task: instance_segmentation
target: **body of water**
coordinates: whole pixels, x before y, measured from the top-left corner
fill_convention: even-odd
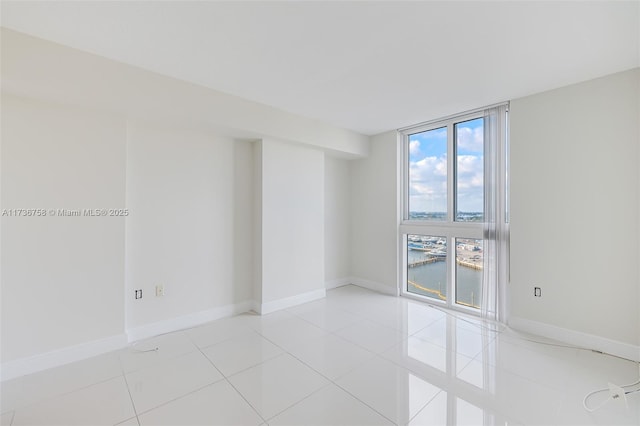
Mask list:
[[[447,268],[446,261],[442,260],[410,268],[409,267],[407,272],[408,280],[416,284],[414,285],[409,284],[408,289],[410,292],[441,300],[445,300],[447,296],[447,291],[446,287],[447,279],[446,272]],[[467,305],[479,307],[481,300],[481,287],[483,271],[466,267],[460,265],[456,265],[457,283],[457,302]],[[425,259],[428,257],[424,252],[415,250],[408,250],[408,259],[410,263]]]

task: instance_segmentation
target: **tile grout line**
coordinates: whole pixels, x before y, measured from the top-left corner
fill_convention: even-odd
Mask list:
[[[332,384],[341,389],[358,401],[392,423],[392,424],[396,424],[360,399],[343,388],[334,381],[305,362],[297,357],[286,349],[271,340],[257,331],[255,331],[259,334],[266,340],[283,350],[283,354],[280,354],[278,357],[282,356],[286,354],[295,359],[328,381],[328,383],[313,392],[280,412],[269,418],[270,421],[277,416],[308,398],[312,395],[327,387]],[[357,366],[355,368],[344,374],[339,377],[341,378],[358,368]],[[258,364],[249,368],[253,368],[261,364]],[[373,353],[374,357],[378,354]],[[271,360],[277,358],[276,357],[269,359]],[[346,339],[342,339],[348,342]],[[369,350],[365,348],[369,353]],[[248,370],[248,368],[242,371]],[[265,422],[269,422],[266,419]]]
[[[438,321],[439,319],[433,321],[429,324],[413,333],[405,336],[402,330],[398,330],[362,316],[358,315],[364,320],[367,320],[378,325],[384,326],[397,332],[403,334],[403,338],[397,343],[379,353],[373,351],[357,343],[347,339],[335,333],[340,330],[329,331],[312,323],[311,324],[344,341],[355,345],[373,354],[373,358],[389,361],[398,368],[402,368],[410,373],[414,373],[405,367],[385,358],[380,355],[387,351],[397,344],[406,340],[410,337]],[[341,389],[352,397],[384,418],[388,420],[393,424],[398,424],[390,419],[344,388],[334,381],[312,367],[289,352],[282,348],[287,353],[313,370],[330,381],[330,383]],[[285,411],[307,399],[312,395],[329,386],[330,385],[326,385],[289,407],[283,410],[269,419],[271,420]],[[424,405],[416,414],[409,419],[408,423],[430,404],[443,390],[442,388],[431,398]],[[346,376],[358,368],[358,366],[337,378],[336,380]],[[288,312],[305,321],[310,322],[294,313]],[[355,324],[363,321],[359,320],[354,323]],[[352,312],[344,311],[352,314]],[[349,326],[339,329],[341,330]],[[442,348],[446,350],[447,348]]]
[[[127,390],[134,412],[136,420],[138,424],[138,426],[140,426],[140,421],[138,415],[137,409],[134,402],[129,384],[125,374],[123,374],[123,376]]]
[[[376,413],[385,419],[395,424],[395,423],[340,385],[337,382],[361,367],[364,364],[359,364],[333,379],[320,372],[306,362],[296,356],[284,347],[278,344],[261,334],[263,332],[250,326],[245,325],[251,332],[273,345],[283,352],[267,359],[263,360],[256,364],[245,368],[228,376],[224,375],[209,357],[204,352],[204,351],[217,345],[222,344],[231,340],[243,337],[240,335],[228,338],[216,343],[202,348],[195,344],[192,337],[184,330],[177,331],[176,333],[182,333],[187,336],[187,340],[192,343],[194,348],[192,352],[174,356],[166,359],[168,360],[188,355],[197,349],[222,376],[225,380],[234,390],[252,409],[265,424],[269,423],[238,390],[230,381],[233,376],[254,368],[285,355],[285,354],[296,360],[321,377],[325,379],[327,383],[314,390],[309,394],[300,400],[292,404],[269,418],[270,421],[322,391],[329,388],[333,385],[353,398]],[[353,325],[351,324],[336,330],[330,331],[309,321],[302,317],[290,312],[286,312],[292,316],[288,319],[296,319],[322,330],[326,333],[323,337],[332,336],[372,354],[372,358],[364,361],[369,362],[375,359],[384,360],[389,362],[397,367],[410,372],[422,378],[422,374],[409,367],[405,367],[403,364],[392,359],[386,358],[382,355],[395,346],[392,346],[378,353],[371,350],[335,333]],[[462,371],[469,367],[472,362],[482,362],[482,355],[485,348],[489,345],[498,340],[497,337],[505,333],[498,331],[493,331],[489,333],[481,325],[479,330],[473,330],[479,327],[462,327],[465,332],[477,334],[483,334],[486,332],[490,336],[489,340],[479,353],[472,357],[469,357],[454,350],[453,353],[470,358],[469,360],[460,371]],[[492,368],[499,369],[509,375],[524,381],[534,383],[556,391],[563,394],[563,399],[569,397],[569,391],[562,386],[545,382],[535,380],[519,372],[491,365]],[[28,408],[39,403],[80,391],[113,380],[119,376],[114,376],[88,385],[42,399],[30,404],[23,406]],[[436,320],[411,334],[406,335],[401,331],[380,322],[364,317],[358,320],[354,324],[359,323],[364,320],[392,329],[403,335],[403,339],[393,345],[399,344],[414,336],[438,321]],[[128,383],[127,374],[135,373],[146,369],[147,367],[127,373],[124,370],[122,360],[116,351],[116,358],[118,359],[124,380],[131,400],[138,425],[140,425],[140,420],[132,396],[131,390]],[[144,414],[175,401],[183,398],[222,381],[219,379],[192,391],[145,411]],[[435,386],[440,388],[436,394],[428,400],[422,408],[413,416],[407,421],[409,422],[413,420],[429,406],[443,392],[449,392],[448,387]],[[506,341],[510,344],[532,352],[537,356],[540,354],[528,347],[509,340]],[[416,337],[419,340],[438,347],[448,352],[450,348],[441,346],[431,341]],[[498,405],[483,404],[482,406],[490,409],[496,413],[500,410]],[[286,340],[287,348],[292,346],[288,344],[291,340],[288,338],[297,336],[288,332],[285,337],[289,340]],[[15,422],[16,410],[13,409],[9,425]],[[542,354],[556,361],[556,357],[547,354]],[[556,418],[560,415],[558,406],[556,408]],[[354,315],[359,314],[345,310],[342,311]],[[428,382],[435,385],[436,382]],[[296,345],[293,350],[299,347]],[[452,372],[456,375],[460,373]],[[294,342],[300,342],[296,339]],[[267,327],[267,331],[271,329]],[[324,362],[321,366],[325,366]]]
[[[440,389],[433,397],[429,399],[425,405],[413,416],[408,420],[407,425],[409,424],[424,410],[443,392],[447,393],[444,389]]]
[[[332,385],[334,383],[330,382],[326,383],[326,384],[315,390],[300,400],[288,406],[270,417],[265,421],[267,422],[272,420],[281,414],[308,399],[312,396],[324,389]]]
[[[326,379],[332,384],[339,388],[358,401],[392,423],[393,424],[398,424],[350,392],[331,379],[291,353],[287,350],[269,339],[265,336],[261,336],[280,348],[295,359],[302,363],[306,366]],[[314,324],[311,324],[331,335],[344,341],[355,345],[373,354],[373,357],[366,362],[374,358],[378,358],[382,360],[387,360],[380,356],[382,352],[384,352],[392,348],[395,344],[384,350],[379,354],[357,343],[347,339],[331,331],[328,331]],[[327,384],[306,397],[268,419],[271,420],[290,408],[298,404],[329,385]],[[427,406],[442,390],[441,388],[434,396],[426,402],[419,412]],[[355,322],[354,324],[361,322],[364,320],[380,325],[380,324],[365,317],[357,315],[363,319]],[[411,373],[411,371],[403,366],[399,365],[392,361],[388,360],[395,366],[406,370]],[[336,380],[346,376],[356,370],[358,367],[355,368],[337,378]],[[407,340],[409,336],[404,336],[398,343]],[[307,321],[293,313],[287,312],[304,321]],[[399,333],[399,331],[391,327],[385,326]],[[434,320],[433,323],[439,320]]]
[[[233,373],[228,375],[228,376],[224,374],[221,372],[225,378],[230,377],[232,377],[239,374],[256,367],[267,362],[275,359],[279,357],[288,353],[278,346],[277,347],[282,350],[282,352],[277,354],[276,355],[266,359],[256,364],[251,365]],[[208,360],[213,363],[209,358]],[[269,343],[273,343],[269,341]]]
[[[257,330],[250,327],[246,327],[252,332],[279,348],[285,353],[289,355],[303,364],[330,382],[335,384],[335,381],[321,373],[311,366],[302,360],[297,357],[285,348],[268,339]],[[328,336],[329,334],[344,341],[348,343],[353,344],[360,347],[368,352],[370,352],[375,356],[380,355],[366,348],[340,336],[335,333],[337,330],[330,331],[310,322],[303,318],[293,313],[289,312],[292,315],[301,320],[306,322],[315,327],[326,332]],[[121,357],[116,353],[121,369],[122,373],[121,374],[125,380],[131,401],[137,418],[137,410],[134,403],[126,376],[128,374],[137,372],[147,369],[143,368],[137,369],[126,373]],[[211,361],[203,352],[201,348],[194,342],[192,337],[184,330],[180,330],[173,333],[166,333],[169,334],[181,334],[187,337],[188,340],[193,344],[195,349],[193,351],[197,350],[204,355],[207,360],[216,368],[227,381],[231,384],[225,375],[221,373]],[[53,396],[59,396],[63,395],[87,388],[104,382],[113,379],[118,376],[113,376],[113,377],[97,382],[91,384],[80,388],[77,388],[69,392],[62,394]],[[353,315],[362,319],[357,321],[356,323],[362,320],[367,320],[367,318],[346,310],[340,309],[342,311]],[[245,369],[233,374],[238,374],[243,371],[247,370],[263,363],[264,362],[268,361],[268,359],[253,366],[248,367]],[[188,355],[186,354],[182,354],[167,358],[167,360],[174,359],[182,355]],[[215,343],[220,344],[232,339],[231,338]],[[345,375],[350,373],[353,369],[340,376],[341,377]],[[213,382],[203,387],[205,387],[217,382]],[[209,347],[216,345],[214,343],[213,345],[209,345]],[[181,397],[191,394],[189,393],[182,396]],[[269,360],[278,357],[269,358]],[[252,407],[255,412],[255,408],[252,405]],[[202,389],[201,387],[195,391]],[[160,337],[159,335],[154,337]],[[15,416],[15,410],[13,415]],[[151,411],[148,410],[144,412]],[[279,354],[279,356],[283,354]],[[179,399],[179,397],[175,399]]]
[[[198,347],[198,349],[208,362],[221,374],[223,378],[232,388],[251,408],[262,421],[264,423],[266,423],[266,420],[257,410],[246,398],[231,382],[227,376],[217,367],[215,365],[212,360],[207,357],[204,353],[201,348]],[[270,360],[276,358],[283,354],[281,354],[273,358],[270,358]],[[244,370],[242,371],[248,370],[248,368]],[[210,345],[213,346],[215,345]],[[254,367],[249,367],[252,368]]]
[[[138,413],[130,391],[128,382],[126,379],[126,374],[132,374],[140,372],[148,368],[153,368],[155,366],[138,369],[124,374],[130,396],[134,407],[134,411],[139,425],[139,416],[147,413],[158,408],[197,392],[207,387],[222,381],[225,376],[213,365],[214,368],[221,374],[222,378],[206,384],[175,398],[173,398],[158,405],[148,409],[142,412]],[[210,364],[211,362],[208,358],[192,340],[184,330],[180,330],[175,332],[164,334],[167,335],[177,333],[183,333],[195,348],[195,349],[189,352],[170,357],[162,361],[164,362],[174,360],[181,357],[190,355],[196,352],[200,352]]]
[[[226,376],[225,380],[232,388],[248,405],[256,414],[262,421],[262,423],[266,424],[268,422],[246,398],[230,381]]]
[[[378,414],[385,419],[386,419],[392,423],[392,424],[396,425],[399,424],[390,419],[385,415],[381,413],[376,409],[364,401],[363,401],[358,397],[343,387],[339,384],[335,382],[333,382],[334,385],[355,399],[373,411]]]
[[[332,385],[333,385],[344,391],[355,399],[360,402],[364,405],[391,422],[393,424],[397,424],[385,416],[351,393],[338,384],[333,380],[317,370],[285,349],[281,348],[285,351],[282,355],[286,354],[290,356],[300,362],[307,367],[328,381],[326,385],[322,386],[305,397],[299,401],[296,402],[268,419],[269,421],[273,419],[287,410],[307,399],[321,390]],[[341,378],[352,372],[359,367],[355,367],[355,368],[344,374],[338,377]],[[378,355],[374,353],[374,358]],[[270,342],[274,344],[274,342]]]
[[[96,382],[76,388],[72,390],[63,392],[58,394],[51,395],[24,405],[12,408],[12,411],[14,411],[14,417],[15,413],[18,409],[23,410],[54,399],[57,398],[69,395],[73,393],[81,391],[107,382],[115,379],[122,376],[124,374],[120,373],[106,379],[100,380]]]
[[[338,331],[342,330],[358,322],[367,318],[363,316],[339,307],[332,307],[329,309],[334,309],[341,312],[357,317],[357,320],[352,323],[353,324],[348,324],[342,327],[340,327],[334,330],[327,330],[320,326],[303,317],[299,314],[294,313],[290,311],[290,308],[285,309],[287,312],[308,323],[324,330],[329,333],[334,333]],[[308,303],[313,303],[312,301]]]
[[[233,340],[242,335],[235,335],[231,337],[224,338],[221,340],[211,344],[202,347],[196,343],[194,339],[186,331],[213,324],[219,320],[215,320],[208,323],[203,324],[189,329],[184,330],[186,336],[191,342],[198,350],[205,349]],[[242,325],[248,329],[248,332],[244,334],[250,334],[250,332],[258,333],[254,329],[246,325]],[[225,319],[234,318],[234,316],[223,318]]]
[[[125,382],[129,396],[134,412],[135,417],[138,424],[138,426],[140,426],[140,422],[138,416],[136,407],[134,402],[133,399],[130,387],[127,379],[125,370],[124,365],[121,358],[119,354],[117,354],[117,356],[118,362],[121,368],[123,378]]]
[[[300,362],[304,365],[324,378],[330,382],[327,385],[323,386],[306,397],[290,406],[289,407],[268,419],[271,420],[278,415],[290,408],[296,405],[306,399],[320,390],[332,384],[344,391],[355,399],[363,404],[384,418],[388,420],[393,424],[397,424],[395,422],[389,419],[365,402],[341,386],[333,380],[317,370],[285,349],[263,336],[267,340],[279,347],[289,355]],[[357,369],[359,367],[355,367],[355,368],[344,374],[337,379],[344,377]],[[379,357],[378,354],[372,352],[365,348],[363,349],[373,353],[373,357]],[[342,339],[348,342],[348,340]]]
[[[215,381],[204,385],[177,397],[173,398],[158,405],[141,412],[138,416],[144,415],[154,410],[176,401],[193,394],[206,388],[218,383],[224,379],[220,379]]]

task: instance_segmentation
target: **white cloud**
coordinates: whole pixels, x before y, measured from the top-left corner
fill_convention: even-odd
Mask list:
[[[483,184],[483,156],[463,155],[459,155],[457,160],[457,177],[459,182],[464,181],[470,184],[473,182],[474,186],[481,185]]]
[[[483,211],[483,190],[484,182],[483,167],[483,131],[482,127],[475,128],[462,126],[457,129],[457,140],[459,152],[466,153],[457,156],[456,170],[457,174],[457,205],[459,210],[464,212]],[[447,155],[434,155],[410,162],[410,186],[409,191],[411,211],[442,212],[447,211]],[[420,141],[413,139],[408,146],[413,160],[420,156],[422,147]],[[428,132],[425,137],[435,136]]]
[[[414,156],[419,154],[420,152],[420,141],[416,140],[412,140],[409,144],[409,150],[411,155]]]
[[[445,155],[440,157],[427,157],[415,162],[410,162],[410,186],[409,190],[411,211],[444,212],[447,208],[447,159]],[[460,211],[483,211],[483,189],[484,183],[483,166],[483,156],[459,155],[457,161],[457,177],[458,207]]]
[[[447,173],[447,160],[445,155],[441,157],[426,157],[419,161],[410,163],[410,209],[413,211],[446,211]]]
[[[483,160],[483,156],[459,155],[457,163],[457,180],[458,202],[458,207],[460,211],[481,211],[483,206],[483,189],[484,185]]]
[[[483,152],[483,140],[484,136],[482,127],[480,127],[473,129],[469,127],[457,127],[457,137],[458,149],[473,152]]]

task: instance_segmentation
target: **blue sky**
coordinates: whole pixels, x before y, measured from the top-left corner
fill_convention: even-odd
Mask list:
[[[410,211],[445,212],[447,203],[446,197],[447,191],[447,128],[439,128],[409,136],[410,183]],[[456,124],[458,160],[457,161],[457,179],[458,209],[465,212],[472,211],[482,211],[483,205],[483,119],[473,120]]]

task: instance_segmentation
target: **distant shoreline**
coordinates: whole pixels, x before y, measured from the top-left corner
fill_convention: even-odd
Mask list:
[[[441,258],[432,257],[427,259],[411,262],[407,264],[408,268],[412,268],[420,266],[427,264],[438,262],[443,262],[447,259]],[[465,267],[476,270],[483,270],[483,263],[477,263],[465,261],[460,259],[456,259],[456,264]]]

